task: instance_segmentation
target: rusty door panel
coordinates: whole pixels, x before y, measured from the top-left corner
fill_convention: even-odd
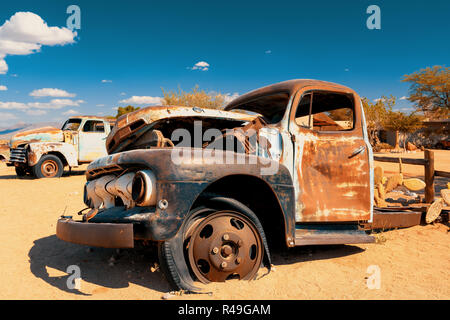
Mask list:
[[[292,108],[289,127],[295,142],[294,155],[296,199],[296,222],[310,222],[319,221],[323,222],[358,221],[370,219],[370,179],[369,154],[363,136],[361,121],[361,114],[358,96],[353,92],[326,86],[319,87],[308,87],[300,90],[295,99]],[[312,130],[298,126],[295,122],[296,107],[303,93],[312,90],[323,90],[341,93],[353,93],[355,104],[354,129],[346,131],[337,131],[329,132]]]

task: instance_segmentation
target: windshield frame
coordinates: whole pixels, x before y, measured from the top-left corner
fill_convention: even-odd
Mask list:
[[[71,118],[67,120],[66,121],[61,128],[61,130],[66,131],[78,131],[80,128],[82,123],[82,119],[78,118]],[[65,126],[70,124],[78,124],[78,125],[75,129],[71,128],[65,128],[67,127]]]

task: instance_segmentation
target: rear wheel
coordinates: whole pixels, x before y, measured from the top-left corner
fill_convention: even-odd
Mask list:
[[[175,238],[160,244],[159,249],[160,264],[168,280],[175,288],[195,291],[197,289],[193,284],[194,280],[206,284],[210,282],[221,282],[231,279],[251,280],[255,278],[263,260],[266,244],[264,232],[258,218],[251,210],[239,203],[245,209],[241,211],[236,208],[230,209],[224,209],[198,208],[192,211],[183,228]]]
[[[62,162],[57,156],[48,154],[43,156],[42,156],[38,163],[33,167],[33,171],[34,175],[38,178],[50,178],[61,177],[63,173],[63,169],[64,167]]]

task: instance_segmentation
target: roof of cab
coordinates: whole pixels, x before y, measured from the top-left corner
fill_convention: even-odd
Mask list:
[[[342,85],[330,82],[318,80],[308,79],[294,79],[277,83],[254,90],[240,96],[233,100],[225,106],[224,110],[230,110],[238,108],[241,105],[249,101],[262,96],[269,95],[282,92],[286,92],[290,95],[295,92],[299,89],[303,87],[310,86],[331,86],[342,90],[349,91],[347,90],[353,91],[351,89]]]

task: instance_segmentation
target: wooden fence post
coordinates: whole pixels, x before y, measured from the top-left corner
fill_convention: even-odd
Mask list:
[[[426,186],[425,189],[425,202],[428,203],[433,203],[435,194],[434,189],[434,176],[435,172],[434,165],[434,152],[430,150],[426,149],[424,153],[425,160],[427,160],[427,162],[424,167],[424,173]]]

